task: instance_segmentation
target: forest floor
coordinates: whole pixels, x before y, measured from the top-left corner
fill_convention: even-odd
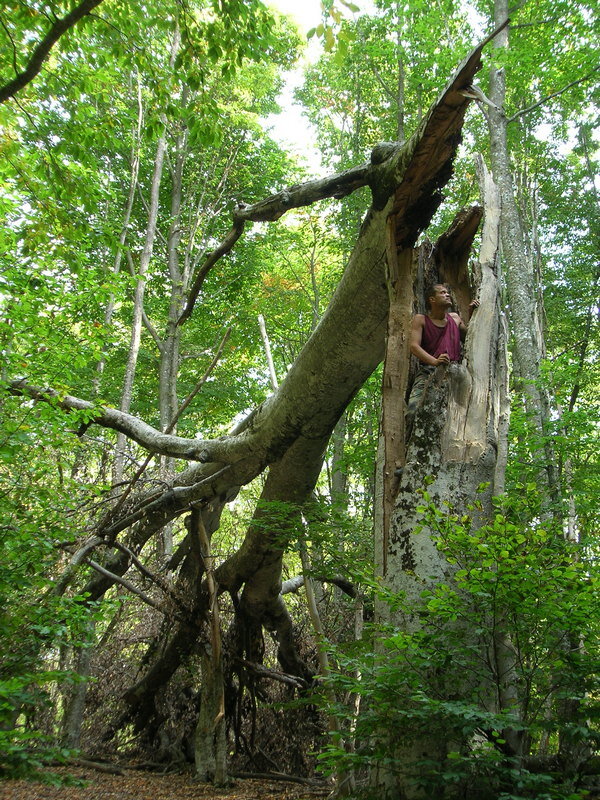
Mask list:
[[[323,785],[305,785],[280,780],[264,779],[234,779],[233,785],[225,789],[218,789],[209,784],[198,783],[188,774],[159,774],[126,768],[118,775],[101,773],[92,768],[74,767],[52,769],[55,774],[72,776],[79,785],[51,786],[45,783],[20,780],[0,781],[0,800],[314,800],[327,797],[331,788]]]

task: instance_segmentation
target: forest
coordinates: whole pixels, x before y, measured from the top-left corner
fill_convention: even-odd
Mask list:
[[[597,8],[591,0],[493,0],[321,1],[321,23],[308,32],[263,0],[4,0],[0,15],[0,789],[18,778],[64,782],[64,767],[79,763],[145,764],[222,790],[238,776],[286,777],[325,787],[330,797],[388,800],[582,800],[600,796],[599,505],[600,261]],[[414,314],[426,314],[429,284],[443,284],[467,329],[459,361],[432,367],[413,418],[405,414],[419,364],[410,348]],[[303,69],[294,96],[322,162],[318,167],[280,143],[269,122],[280,112],[286,75]],[[315,58],[305,59],[307,42],[320,43]]]

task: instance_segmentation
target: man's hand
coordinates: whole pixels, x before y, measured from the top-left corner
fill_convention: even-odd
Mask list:
[[[442,353],[436,358],[436,362],[435,364],[436,366],[442,364],[448,364],[450,363],[450,359],[448,354],[446,353]]]
[[[475,309],[479,307],[481,305],[480,304],[479,300],[475,299],[473,300],[472,300],[468,307],[469,311],[469,318],[470,318]]]

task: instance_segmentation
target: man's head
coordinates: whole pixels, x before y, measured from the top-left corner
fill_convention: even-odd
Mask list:
[[[452,302],[448,288],[444,284],[438,283],[427,285],[425,292],[425,300],[427,308],[431,309],[434,307],[445,309],[451,307]]]

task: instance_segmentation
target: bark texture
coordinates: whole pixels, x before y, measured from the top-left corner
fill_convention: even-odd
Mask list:
[[[532,440],[537,437],[538,443],[532,448],[537,454],[541,479],[547,488],[548,495],[555,501],[559,499],[560,488],[555,456],[548,432],[551,415],[549,394],[541,382],[541,362],[545,354],[538,270],[531,252],[527,245],[526,231],[518,207],[508,145],[507,128],[508,122],[504,108],[506,93],[506,77],[504,68],[495,67],[490,72],[490,97],[492,104],[487,111],[492,171],[500,191],[502,211],[501,224],[502,247],[511,320],[512,348],[515,378],[519,381],[532,423]],[[496,0],[494,7],[495,20],[506,19],[508,12],[508,0]],[[509,47],[508,25],[495,40],[494,46],[498,51]]]

